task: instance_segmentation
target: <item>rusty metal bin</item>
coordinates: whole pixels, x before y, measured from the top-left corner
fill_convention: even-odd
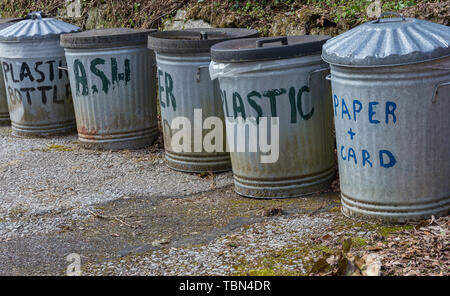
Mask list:
[[[329,74],[329,68],[321,59],[320,55],[323,45],[330,36],[298,36],[243,39],[224,42],[212,47],[210,72],[212,80],[218,78],[226,120],[227,132],[236,192],[246,197],[259,198],[286,198],[304,195],[328,187],[335,176],[333,126],[330,83],[324,79]],[[273,144],[270,150],[260,145],[262,141]]]
[[[189,29],[187,30],[158,32],[149,36],[148,44],[149,48],[154,49],[156,54],[161,113],[164,137],[165,155],[169,167],[176,170],[188,172],[216,172],[227,171],[231,169],[230,154],[226,152],[224,118],[220,98],[218,83],[209,79],[208,66],[210,62],[210,50],[211,46],[222,41],[239,38],[258,36],[256,30],[238,29]],[[213,151],[207,151],[203,146],[204,139],[212,129],[204,129],[196,132],[195,127],[196,118],[203,126],[203,120],[210,117],[216,117],[220,119],[223,127],[214,127],[223,131],[223,136],[216,140],[224,144]],[[185,133],[186,144],[183,150],[173,147],[172,142],[176,134]],[[173,124],[182,118],[185,126],[191,125],[182,131]]]
[[[60,34],[79,31],[78,27],[72,25],[53,18],[43,18],[39,12],[33,12],[28,15],[26,19],[18,22],[0,31],[0,49],[4,78],[13,135],[44,136],[69,132],[75,130],[75,120],[69,82],[66,73],[58,68],[66,65],[64,51],[59,44]]]
[[[156,30],[139,30],[123,28],[93,30],[72,34],[66,34],[61,37],[61,45],[65,50],[75,110],[78,134],[82,145],[89,148],[119,150],[119,149],[137,149],[152,144],[158,135],[156,100],[156,78],[153,70],[154,58],[154,53],[147,48],[147,35]]]
[[[331,65],[331,76],[342,204],[342,212],[348,216],[380,219],[386,221],[402,222],[448,214],[450,207],[450,27],[399,15],[394,18],[384,18],[384,14],[379,19],[359,26],[328,41],[323,48],[323,59]]]

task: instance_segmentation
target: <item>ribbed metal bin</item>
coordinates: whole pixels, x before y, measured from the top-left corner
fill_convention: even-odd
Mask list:
[[[8,125],[10,122],[7,100],[5,85],[4,84],[3,71],[0,71],[0,126],[4,125]]]
[[[210,68],[212,78],[218,77],[226,118],[228,143],[236,143],[235,148],[230,147],[233,172],[236,192],[246,197],[261,198],[285,198],[301,196],[328,187],[335,175],[332,106],[330,102],[331,92],[330,83],[324,79],[329,72],[329,68],[321,59],[320,55],[323,44],[329,36],[293,36],[276,38],[255,38],[229,41],[215,45],[211,50],[212,62]],[[278,120],[278,139],[279,153],[278,158],[268,162],[261,160],[268,154],[258,147],[252,151],[250,147],[265,138],[271,138],[272,143],[277,139],[270,126],[266,126],[267,134],[263,132],[263,126],[271,121]],[[237,118],[245,119],[249,122],[256,122],[259,132],[258,141],[248,136],[238,136],[237,127],[234,123]],[[242,142],[245,151],[238,151],[238,142]],[[261,121],[265,117],[267,122]]]
[[[63,22],[52,18],[42,18],[41,13],[31,13],[26,19],[16,23],[0,31],[0,50],[9,112],[12,125],[12,131],[14,135],[31,136],[44,136],[69,132],[75,130],[75,120],[68,76],[58,67],[64,67],[66,63],[63,50],[59,45],[59,34],[78,31],[78,27]]]
[[[121,28],[113,29],[94,30],[73,34],[67,34],[61,37],[61,44],[65,49],[74,103],[79,138],[82,145],[89,148],[96,148],[117,150],[122,149],[137,149],[152,144],[158,135],[156,104],[156,78],[153,70],[154,58],[153,52],[147,48],[147,35],[156,30],[139,30]]]
[[[6,92],[3,75],[3,71],[0,71],[0,126],[3,125],[8,125],[10,122],[9,112],[8,108]],[[10,26],[16,22],[23,19],[14,19],[8,18],[6,19],[0,19],[0,31]],[[1,59],[1,51],[0,53],[0,61]]]
[[[331,64],[331,75],[342,203],[342,211],[346,216],[374,218],[386,221],[402,222],[448,214],[450,209],[450,57],[450,27],[410,18],[397,17],[388,19],[384,17],[360,26],[328,41],[323,47],[323,59]]]
[[[202,145],[205,136],[210,130],[203,130],[196,136],[194,131],[195,109],[197,109],[197,118],[201,118],[201,125],[204,119],[212,116],[219,117],[224,123],[224,117],[222,109],[218,83],[210,80],[208,70],[208,66],[210,62],[210,47],[219,42],[232,39],[257,36],[257,32],[253,30],[239,29],[191,29],[183,31],[168,31],[155,33],[149,36],[148,46],[156,52],[157,69],[159,82],[160,107],[163,127],[165,151],[168,166],[176,170],[188,172],[216,172],[227,171],[231,169],[230,157],[225,145],[225,128],[223,124],[223,147],[222,151],[207,152]],[[184,117],[191,123],[191,141],[190,149],[181,151],[175,151],[172,146],[172,136],[180,131],[172,126],[173,119]]]

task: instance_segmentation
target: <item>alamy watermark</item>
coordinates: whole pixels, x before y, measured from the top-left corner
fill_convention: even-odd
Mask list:
[[[171,147],[173,151],[178,153],[205,152],[241,152],[260,153],[260,163],[273,163],[279,160],[279,146],[280,130],[278,117],[261,117],[257,119],[253,117],[249,117],[245,119],[241,117],[234,118],[230,117],[225,117],[225,124],[221,118],[214,116],[208,117],[203,120],[202,109],[194,109],[194,116],[193,120],[187,117],[175,117],[170,124],[170,128],[173,132],[171,138]]]
[[[71,253],[66,257],[66,261],[70,263],[67,267],[66,271],[66,275],[69,276],[80,276],[82,272],[81,271],[81,257],[79,254],[75,253]]]
[[[81,0],[66,0],[66,13],[68,17],[81,17]]]
[[[368,17],[371,18],[376,18],[380,16],[381,14],[382,7],[381,0],[375,0],[367,7],[366,12]]]

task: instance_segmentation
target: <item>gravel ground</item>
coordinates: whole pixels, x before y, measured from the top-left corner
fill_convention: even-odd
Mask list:
[[[284,200],[259,200],[242,198],[233,191],[232,173],[204,176],[175,172],[166,166],[160,145],[134,151],[115,152],[86,150],[79,147],[76,135],[53,138],[29,139],[12,137],[10,127],[0,127],[0,275],[65,275],[68,264],[66,258],[70,253],[80,254],[82,272],[86,275],[278,275],[339,274],[340,262],[346,258],[341,255],[344,241],[352,240],[351,252],[360,257],[371,250],[377,250],[392,238],[409,238],[414,243],[416,239],[413,226],[391,228],[376,224],[346,219],[340,212],[339,193],[331,190],[313,194],[308,197]],[[420,265],[421,255],[409,255],[404,270],[395,270],[395,274],[407,273],[422,266],[420,274],[446,274],[443,267]],[[313,273],[321,258],[331,264]],[[409,251],[395,248],[395,254]],[[445,242],[441,249],[437,248],[441,253],[446,247]],[[434,241],[446,241],[437,236]],[[391,264],[382,257],[387,267]],[[336,179],[332,188],[338,187]]]
[[[165,166],[162,151],[150,155],[146,149],[134,151],[112,152],[87,150],[79,148],[76,135],[47,139],[33,139],[12,137],[9,127],[0,127],[0,222],[0,237],[8,238],[25,234],[49,232],[68,218],[78,220],[90,214],[86,211],[86,206],[101,204],[120,199],[154,195],[167,196],[187,195],[211,189],[212,180],[199,178],[197,175],[174,172]],[[232,184],[231,173],[218,175],[214,181],[217,187]],[[58,213],[58,217],[44,218],[37,221],[26,221],[33,217],[49,216]]]
[[[240,260],[250,260],[264,249],[278,249],[284,247],[324,224],[329,223],[329,219],[295,215],[320,209],[325,205],[329,208],[335,206],[336,194],[331,197],[282,201],[263,201],[244,199],[233,192],[231,172],[201,178],[198,174],[186,174],[170,170],[165,164],[162,150],[154,147],[133,151],[114,152],[87,150],[79,147],[76,135],[36,139],[13,137],[9,127],[0,127],[0,263],[0,274],[63,274],[67,255],[75,251],[82,256],[86,274],[229,274],[235,272],[232,266]],[[228,242],[231,235],[243,236],[242,245],[232,249],[233,258],[223,257],[221,253],[231,249]],[[263,217],[260,211],[274,206],[282,207],[287,215],[277,218]],[[120,262],[126,258],[132,258],[133,267],[128,268]],[[254,241],[255,231],[265,234]],[[299,262],[295,267],[302,272],[302,266]],[[112,264],[114,271],[106,268]]]
[[[332,223],[331,215],[321,215],[321,217],[311,217],[307,216],[297,217],[278,217],[264,222],[241,228],[230,235],[220,237],[206,245],[184,248],[176,248],[160,249],[149,254],[93,265],[87,266],[88,274],[101,275],[106,274],[119,275],[228,275],[243,272],[241,264],[252,265],[247,262],[255,262],[277,251],[282,251],[293,246],[312,242],[309,235]],[[298,258],[282,265],[284,271],[307,273],[303,265],[302,259]]]

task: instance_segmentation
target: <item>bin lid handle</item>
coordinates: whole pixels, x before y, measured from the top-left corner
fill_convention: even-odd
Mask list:
[[[207,40],[208,38],[208,36],[206,32],[204,31],[200,31],[200,40]]]
[[[36,11],[29,13],[26,18],[27,19],[33,19],[31,20],[38,19],[42,19],[43,15],[42,11]]]
[[[377,19],[377,20],[373,22],[375,23],[379,23],[381,19],[385,16],[390,15],[394,15],[402,18],[402,21],[406,21],[406,20],[403,14],[396,12],[383,12]]]
[[[288,45],[288,40],[286,36],[281,37],[266,39],[260,39],[256,41],[256,47],[258,48],[263,47],[264,44],[268,43],[281,42],[282,45]]]

